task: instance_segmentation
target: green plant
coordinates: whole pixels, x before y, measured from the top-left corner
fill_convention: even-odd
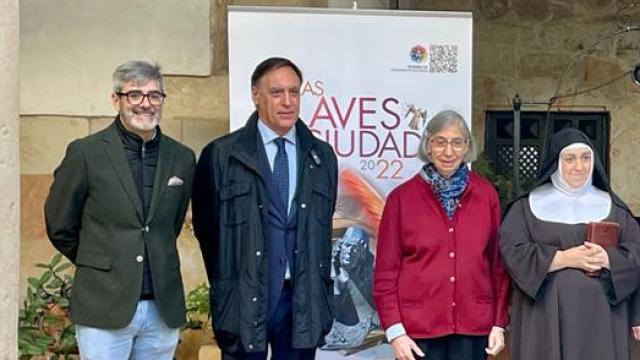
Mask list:
[[[75,338],[75,328],[68,319],[69,301],[72,286],[73,276],[63,272],[71,267],[70,263],[62,261],[62,254],[55,254],[48,264],[39,263],[35,266],[45,269],[39,278],[29,276],[25,299],[19,312],[18,344],[21,360],[28,359],[36,355],[47,355],[49,360],[70,359],[69,354],[77,353],[77,346]]]
[[[179,359],[188,359],[197,358],[202,345],[213,343],[213,336],[211,326],[209,311],[209,289],[207,285],[203,283],[188,292],[185,298],[186,312],[186,323],[183,327],[176,352],[175,357]]]
[[[502,210],[506,209],[507,204],[512,200],[512,183],[511,179],[505,176],[497,174],[493,171],[492,160],[489,159],[483,151],[473,163],[472,166],[473,170],[481,175],[491,182],[492,182],[498,193]]]
[[[187,321],[185,327],[191,329],[206,329],[209,324],[210,315],[209,302],[209,288],[204,282],[190,291],[187,295],[185,300]]]

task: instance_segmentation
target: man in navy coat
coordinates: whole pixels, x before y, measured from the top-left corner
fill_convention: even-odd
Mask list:
[[[332,281],[330,277],[332,217],[336,198],[337,172],[336,158],[330,146],[314,136],[299,117],[302,75],[297,66],[286,58],[269,58],[258,64],[251,78],[251,90],[256,109],[242,128],[210,143],[203,151],[197,165],[192,199],[194,228],[201,247],[211,287],[211,305],[214,330],[225,359],[266,359],[268,343],[274,360],[314,359],[316,348],[330,329],[333,318],[331,305]]]

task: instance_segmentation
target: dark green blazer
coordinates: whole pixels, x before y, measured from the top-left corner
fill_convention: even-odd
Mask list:
[[[54,180],[45,203],[45,219],[48,235],[53,245],[76,266],[70,309],[72,321],[77,324],[101,328],[121,328],[129,324],[134,314],[141,292],[144,250],[145,244],[152,274],[155,298],[160,314],[169,327],[180,327],[185,321],[184,293],[180,271],[180,262],[176,247],[176,239],[180,233],[190,197],[195,161],[194,153],[188,148],[165,135],[161,135],[158,159],[151,203],[147,221],[143,220],[142,202],[139,198],[120,137],[114,123],[103,131],[74,141],[68,146],[65,157],[54,173]]]

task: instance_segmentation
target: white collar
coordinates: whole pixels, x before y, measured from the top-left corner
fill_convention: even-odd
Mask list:
[[[261,119],[259,119],[257,124],[259,133],[261,134],[262,140],[265,145],[271,142],[280,137],[280,136],[267,126],[265,122]],[[296,130],[294,124],[289,130],[283,137],[287,141],[295,145],[296,143]]]
[[[545,183],[532,191],[529,195],[529,200],[530,208],[534,216],[539,219],[545,221],[568,224],[572,224],[587,223],[601,221],[607,218],[611,212],[612,202],[611,196],[606,192],[598,189],[592,185],[587,188],[580,194],[568,194],[559,190],[551,183]]]

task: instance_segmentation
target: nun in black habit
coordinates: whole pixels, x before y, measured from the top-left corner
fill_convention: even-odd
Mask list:
[[[629,331],[640,334],[640,316],[635,293],[640,284],[640,229],[626,204],[612,191],[605,173],[588,137],[576,129],[564,129],[553,136],[537,185],[512,203],[508,210],[500,229],[500,248],[504,265],[514,282],[510,316],[510,360],[629,360]],[[609,221],[620,224],[617,247],[604,248],[594,243],[586,242],[586,223]]]

